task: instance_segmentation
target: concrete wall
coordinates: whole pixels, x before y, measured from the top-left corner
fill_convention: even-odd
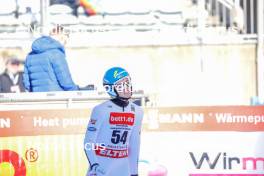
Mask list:
[[[102,89],[102,78],[105,72],[109,67],[116,66],[120,66],[126,68],[130,73],[136,90],[141,89],[148,93],[157,105],[165,106],[180,105],[220,105],[243,104],[249,104],[251,96],[256,95],[256,66],[255,62],[256,54],[256,46],[252,44],[246,45],[214,45],[199,47],[201,46],[192,46],[134,47],[123,47],[119,48],[111,47],[106,48],[100,47],[96,48],[74,49],[67,49],[67,57],[74,81],[83,86],[87,84],[94,83],[100,89]]]

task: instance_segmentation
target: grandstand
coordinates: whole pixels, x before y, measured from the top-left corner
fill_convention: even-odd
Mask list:
[[[67,26],[72,29],[87,31],[87,36],[91,33],[103,31],[105,32],[122,31],[146,32],[151,31],[156,31],[161,32],[168,29],[176,30],[178,32],[187,33],[193,33],[193,28],[197,28],[205,26],[215,34],[233,32],[252,34],[256,33],[256,11],[254,10],[257,5],[257,1],[242,1],[237,5],[237,1],[227,0],[209,0],[195,1],[191,0],[177,1],[155,1],[155,3],[149,0],[139,1],[140,0],[128,1],[113,1],[103,0],[99,1],[94,5],[97,11],[96,15],[87,15],[84,9],[73,0],[63,0],[59,1],[53,0],[38,0],[32,3],[27,0],[11,0],[7,2],[2,1],[0,5],[4,9],[0,9],[0,23],[3,34],[8,33],[7,38],[13,37],[17,38],[28,35],[24,32],[28,32],[28,25],[39,27],[49,24],[61,24]],[[32,35],[27,36],[32,37]]]

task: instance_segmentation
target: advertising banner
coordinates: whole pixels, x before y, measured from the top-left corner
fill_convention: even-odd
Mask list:
[[[176,107],[144,108],[145,113],[142,130],[141,150],[139,166],[140,175],[157,175],[160,170],[170,176],[205,176],[209,175],[216,176],[243,176],[264,176],[264,106],[221,106],[219,107]],[[38,109],[34,110],[22,110],[0,111],[0,176],[60,176],[85,175],[88,168],[88,163],[84,152],[83,145],[84,134],[90,117],[91,109]]]

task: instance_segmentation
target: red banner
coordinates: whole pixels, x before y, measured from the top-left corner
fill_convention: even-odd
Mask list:
[[[264,131],[264,106],[223,106],[219,107],[182,107],[146,108],[144,111],[143,130],[150,131]],[[60,110],[38,110],[0,111],[0,137],[11,136],[25,136],[63,134],[84,134],[90,117],[90,109],[62,109]],[[118,114],[114,113],[113,123],[120,123],[124,121],[129,124],[134,122],[132,117],[117,117]]]
[[[143,129],[158,131],[264,131],[264,106],[218,106],[213,107],[180,107],[149,109],[145,110],[144,122],[146,125]]]

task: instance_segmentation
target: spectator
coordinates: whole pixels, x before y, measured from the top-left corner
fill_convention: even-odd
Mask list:
[[[57,26],[51,31],[50,36],[44,36],[37,39],[33,42],[32,47],[32,51],[28,55],[26,59],[24,73],[24,85],[27,91],[34,92],[62,91],[70,91],[79,90],[79,86],[75,85],[72,79],[65,56],[65,51],[64,46],[66,43],[68,37],[65,33],[63,27]]]
[[[9,52],[6,50],[4,50],[0,55],[0,74],[4,73],[4,72],[6,68],[6,62],[9,57]]]
[[[24,92],[25,90],[24,85],[23,87],[23,82],[22,78],[23,74],[22,72],[19,72],[19,66],[21,62],[16,58],[11,58],[6,61],[6,69],[4,73],[0,75],[0,92],[3,93],[15,93]]]
[[[29,18],[30,24],[30,32],[33,33],[35,29],[36,25],[37,27],[38,22],[36,16],[37,15],[33,13],[31,7],[26,7],[26,14]]]

